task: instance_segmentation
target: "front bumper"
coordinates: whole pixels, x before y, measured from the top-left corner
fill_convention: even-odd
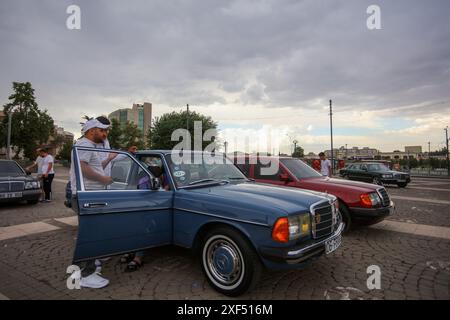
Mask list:
[[[31,189],[22,191],[22,197],[10,198],[0,198],[0,203],[14,202],[32,200],[38,200],[41,194],[41,189]]]
[[[395,211],[395,206],[394,204],[391,200],[389,206],[385,207],[375,208],[365,208],[353,207],[349,208],[349,209],[353,219],[354,218],[358,220],[370,220],[383,218],[393,214]]]
[[[281,264],[294,265],[299,264],[305,262],[310,259],[317,257],[325,253],[325,242],[341,237],[345,225],[342,221],[335,231],[329,236],[316,242],[296,247],[284,248],[280,248],[264,247],[260,248],[260,252],[263,258],[267,259],[275,263]]]
[[[412,178],[408,177],[404,179],[394,178],[381,178],[381,182],[384,184],[391,184],[406,183],[410,183]]]

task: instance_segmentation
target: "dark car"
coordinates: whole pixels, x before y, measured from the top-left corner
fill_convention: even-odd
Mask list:
[[[0,203],[26,201],[30,204],[34,204],[38,203],[41,192],[40,188],[40,184],[38,180],[28,175],[17,162],[10,160],[0,160]]]
[[[411,181],[410,174],[404,172],[394,171],[389,169],[386,165],[380,163],[372,162],[374,163],[367,162],[362,163],[354,163],[349,165],[345,168],[339,171],[339,175],[344,178],[351,180],[355,180],[367,182],[371,182],[375,184],[381,185],[386,184],[395,184],[402,188],[407,186],[407,184]]]

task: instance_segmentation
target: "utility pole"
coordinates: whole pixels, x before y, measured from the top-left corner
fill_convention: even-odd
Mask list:
[[[444,129],[446,133],[446,150],[447,166],[448,176],[450,176],[450,167],[449,150],[449,145],[448,130],[448,126]]]
[[[187,114],[186,123],[187,131],[189,131],[189,104],[187,104]]]
[[[225,152],[225,156],[228,152],[227,151],[228,143],[226,140],[224,143]]]
[[[428,142],[428,167],[429,175],[431,175],[431,163],[430,148],[430,142]]]
[[[298,142],[297,140],[293,140],[294,146],[294,153],[292,154],[295,154],[296,150],[296,146]]]
[[[10,147],[11,139],[11,131],[12,113],[12,109],[11,107],[8,113],[8,122],[7,139],[7,159],[10,160],[11,158],[11,145]]]
[[[332,112],[332,100],[329,100],[330,112],[330,125],[331,143],[331,174],[335,173],[334,172],[334,159],[333,142],[333,134],[332,117],[333,113]]]

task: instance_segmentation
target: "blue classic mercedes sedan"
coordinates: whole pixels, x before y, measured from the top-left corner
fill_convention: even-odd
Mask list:
[[[79,225],[74,262],[143,250],[148,248],[170,244],[192,249],[198,254],[204,274],[212,287],[225,295],[237,296],[251,289],[257,282],[264,269],[302,268],[312,259],[332,252],[340,246],[343,225],[335,196],[314,192],[259,184],[249,180],[225,155],[202,152],[160,151],[148,150],[132,155],[125,152],[74,146],[73,155],[76,184],[72,197],[72,208],[78,213]],[[101,152],[119,153],[105,168],[99,167],[98,159]]]

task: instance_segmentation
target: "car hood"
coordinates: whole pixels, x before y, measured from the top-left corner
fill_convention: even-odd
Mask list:
[[[319,177],[317,178],[313,178],[301,179],[299,185],[301,188],[302,183],[319,186],[325,191],[327,187],[334,188],[338,188],[342,190],[344,189],[354,191],[359,191],[365,193],[369,193],[375,191],[380,187],[376,185],[368,183],[351,180],[338,179],[334,178],[324,177]]]
[[[260,210],[273,212],[275,211],[286,214],[290,214],[309,211],[312,204],[323,201],[327,201],[328,197],[333,197],[323,193],[292,188],[281,187],[251,182],[245,182],[241,183],[230,183],[226,185],[202,187],[203,188],[188,189],[188,192],[195,194],[212,196],[217,199],[219,197],[231,205],[240,203],[259,207]]]

